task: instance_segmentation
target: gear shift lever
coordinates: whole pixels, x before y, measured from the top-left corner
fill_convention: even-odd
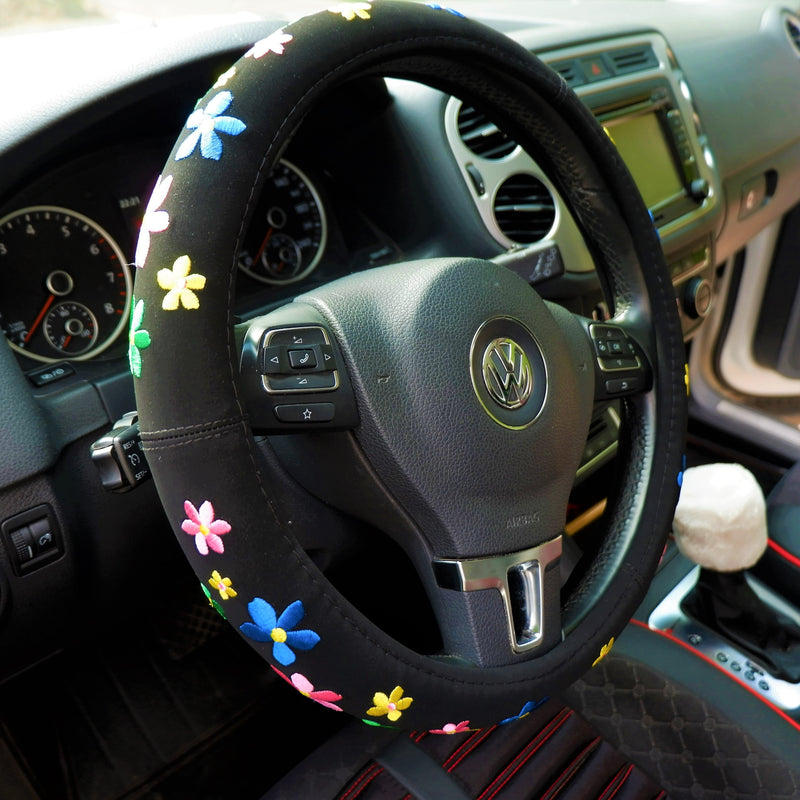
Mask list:
[[[794,683],[800,681],[800,628],[762,601],[746,580],[745,572],[759,560],[767,546],[767,522],[765,501],[760,487],[751,473],[739,464],[710,464],[686,470],[673,524],[676,543],[681,553],[701,567],[696,586],[683,602],[684,612],[724,637],[760,661],[775,676]]]

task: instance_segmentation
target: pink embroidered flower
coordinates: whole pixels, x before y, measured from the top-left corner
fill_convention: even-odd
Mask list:
[[[160,175],[157,181],[145,211],[141,225],[134,259],[134,263],[137,268],[143,268],[149,251],[152,233],[163,232],[168,227],[170,219],[168,212],[159,208],[163,204],[172,185],[173,177]]]
[[[454,734],[469,731],[469,721],[465,720],[458,723],[449,723],[445,725],[440,729],[430,730],[429,733],[434,734]]]
[[[340,707],[334,704],[334,701],[342,700],[342,696],[330,690],[315,690],[314,687],[306,677],[298,673],[294,673],[289,677],[273,666],[272,669],[283,679],[289,683],[298,691],[305,696],[330,709],[337,711],[343,711]]]
[[[231,529],[229,523],[220,519],[216,519],[213,507],[210,501],[204,501],[198,510],[188,499],[183,506],[188,518],[184,520],[181,527],[184,532],[195,537],[195,543],[199,553],[206,556],[210,549],[221,555],[224,551],[224,545],[220,537],[228,533]]]

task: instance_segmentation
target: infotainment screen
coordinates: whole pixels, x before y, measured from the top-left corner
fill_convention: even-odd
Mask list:
[[[651,111],[643,114],[604,121],[604,127],[620,153],[637,185],[648,208],[653,209],[665,201],[683,193],[684,188],[656,113]]]

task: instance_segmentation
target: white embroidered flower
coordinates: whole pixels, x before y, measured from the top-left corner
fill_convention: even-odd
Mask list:
[[[251,49],[245,55],[245,57],[253,57],[257,59],[261,58],[269,52],[271,52],[277,55],[282,55],[285,51],[285,46],[293,40],[292,35],[279,30],[267,37],[255,43]]]
[[[158,209],[165,201],[173,180],[173,176],[164,177],[160,175],[149,200],[142,221],[134,259],[135,267],[143,268],[149,251],[152,233],[163,232],[168,227],[170,219],[168,211]]]

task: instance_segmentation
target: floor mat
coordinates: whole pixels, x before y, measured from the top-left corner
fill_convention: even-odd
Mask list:
[[[174,800],[259,795],[306,753],[315,736],[322,738],[341,723],[331,714],[294,694],[236,634],[202,600],[172,616],[170,626],[128,626],[107,641],[53,659],[0,690],[0,707],[6,730],[42,800]],[[288,719],[296,720],[304,736],[301,747],[286,734]]]

